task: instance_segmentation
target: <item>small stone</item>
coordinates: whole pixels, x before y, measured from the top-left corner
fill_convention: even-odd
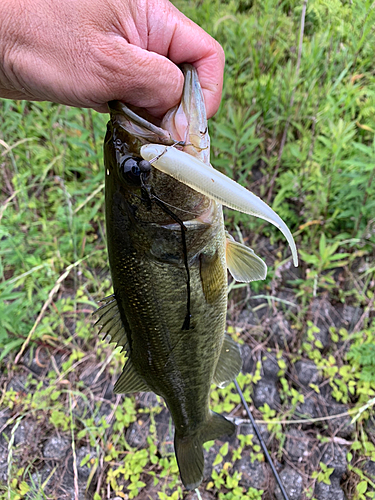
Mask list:
[[[253,427],[252,424],[241,424],[238,430],[238,434],[244,435],[253,435],[253,441],[252,439],[253,444],[255,444],[260,445],[259,441],[256,435]],[[258,424],[258,428],[261,436],[264,442],[267,443],[269,439],[270,435],[266,424]]]
[[[369,419],[366,421],[365,425],[365,429],[366,433],[370,435],[374,440],[375,438],[375,417],[371,415]]]
[[[368,460],[365,464],[363,468],[366,473],[371,476],[375,479],[375,461],[371,460]]]
[[[289,466],[286,466],[280,473],[280,478],[285,490],[288,494],[289,500],[298,500],[302,497],[303,483],[303,478],[299,473]],[[275,491],[275,495],[278,500],[283,500],[284,498],[279,487],[276,485]]]
[[[351,423],[352,418],[348,415],[335,419],[329,421],[329,425],[332,431],[332,433],[339,437],[346,438],[350,438],[356,429],[355,424]],[[345,413],[348,409],[347,405],[338,404],[332,403],[334,404],[327,405],[327,411],[330,416]]]
[[[351,332],[357,323],[361,316],[363,312],[363,309],[359,307],[355,307],[345,304],[343,308],[342,318],[344,323],[343,326],[350,332]]]
[[[137,400],[140,408],[148,408],[148,409],[153,407],[156,408],[160,407],[160,404],[158,400],[156,395],[152,392],[143,392],[138,394]]]
[[[315,418],[319,416],[318,413],[317,403],[314,398],[308,397],[306,397],[303,403],[298,404],[296,408],[295,415],[298,419],[304,418],[308,419]],[[312,425],[307,422],[304,426],[310,425]]]
[[[269,312],[270,308],[268,301],[265,299],[253,299],[251,297],[247,308],[242,310],[238,318],[238,322],[243,324],[250,325],[259,325],[263,317]]]
[[[279,367],[277,361],[273,356],[268,353],[262,358],[262,367],[265,379],[270,380],[276,382],[276,381],[278,377]]]
[[[250,424],[241,424],[238,430],[238,434],[243,434],[241,435],[247,436],[252,433],[253,437],[252,441],[253,445],[258,444],[256,445],[260,446],[260,444],[259,440],[256,435],[253,426]],[[267,425],[265,424],[258,424],[258,428],[261,436],[266,445],[267,445],[268,441],[270,437],[270,433],[268,432]]]
[[[174,439],[174,426],[169,412],[165,407],[160,413],[155,415],[156,432],[157,436],[159,450],[163,456],[169,453],[174,453],[174,445],[173,447]]]
[[[82,372],[80,376],[80,380],[82,380],[86,386],[92,388],[93,385],[99,385],[104,381],[106,376],[104,372],[100,373],[100,369],[95,367],[95,365],[90,365]]]
[[[98,409],[95,413],[95,415],[94,419],[95,425],[98,425],[100,421],[104,418],[105,419],[111,414],[113,409],[113,405],[107,401],[103,401]]]
[[[340,480],[344,473],[345,473],[347,469],[346,448],[333,443],[328,445],[322,457],[321,461],[325,464],[330,468],[335,468],[331,475],[330,479],[336,478],[336,479]]]
[[[47,441],[44,446],[43,454],[44,458],[54,460],[64,460],[66,453],[70,447],[71,443],[69,439],[66,437],[55,435],[50,437]]]
[[[0,484],[2,483],[6,483],[8,475],[8,462],[7,464],[8,458],[8,450],[6,446],[0,445]]]
[[[95,454],[94,450],[87,446],[84,446],[76,450],[76,458],[78,477],[83,480],[87,480],[90,475],[91,471],[91,467],[86,463],[86,464],[82,466],[80,465],[83,459],[88,455],[90,455],[90,459],[95,458],[96,454]],[[71,467],[71,471],[73,472],[73,467]],[[73,459],[72,461],[72,466],[73,464]]]
[[[256,460],[252,463],[249,453],[234,464],[233,469],[241,473],[242,475],[239,484],[246,489],[251,488],[260,489],[264,489],[267,484],[268,475],[264,464]]]
[[[50,357],[48,351],[45,349],[39,349],[37,354],[35,349],[30,349],[24,354],[23,361],[24,365],[28,367],[30,371],[31,371],[37,375],[41,375],[47,368],[49,363],[49,359]]]
[[[255,313],[251,310],[247,309],[243,309],[240,313],[238,317],[238,323],[243,325],[250,326],[254,326],[259,324],[259,321]]]
[[[103,402],[102,402],[94,418],[94,421],[97,426],[103,417],[105,418],[109,416],[112,412],[113,406],[111,403],[105,401]]]
[[[30,441],[30,440],[34,440],[34,436],[36,428],[36,424],[32,421],[22,420],[18,427],[17,428],[14,433],[14,444],[17,445],[21,445]]]
[[[47,479],[50,475],[52,470],[52,468],[50,465],[46,464],[43,468],[35,471],[31,476],[31,491],[28,492],[29,498],[33,498],[32,494],[33,492],[34,484],[38,489],[38,485],[45,483]],[[44,493],[47,494],[50,488],[51,482],[49,481],[46,486]]]
[[[132,447],[139,448],[143,447],[146,443],[147,438],[149,431],[150,425],[149,420],[142,420],[140,419],[130,424],[129,428],[127,429],[125,437],[128,444]]]
[[[309,440],[305,433],[300,430],[291,428],[288,432],[286,438],[285,446],[285,450],[289,458],[294,462],[301,462],[306,454],[308,450]]]
[[[252,372],[255,365],[255,362],[252,356],[252,351],[248,344],[244,344],[240,346],[242,361],[242,372],[245,373],[250,373]]]
[[[318,500],[345,500],[345,496],[343,491],[341,488],[338,480],[331,480],[330,486],[325,483],[321,482],[317,482],[315,486],[314,497]]]
[[[78,482],[78,496],[76,495],[75,488],[75,482],[71,459],[65,472],[62,479],[61,485],[58,489],[58,494],[57,498],[60,500],[75,500],[77,499],[92,498],[91,492],[86,492],[87,480],[88,476],[83,478],[80,477],[78,464],[77,462]]]
[[[252,398],[255,405],[257,409],[267,403],[271,409],[276,409],[280,402],[280,398],[277,389],[276,384],[272,381],[262,379],[254,386]]]
[[[287,346],[289,346],[293,338],[293,334],[292,334],[289,322],[284,318],[280,318],[279,317],[271,319],[271,324],[270,328],[272,333],[271,341],[274,340],[273,345],[277,344],[280,348],[284,348]]]
[[[207,480],[211,478],[213,467],[213,463],[215,460],[219,452],[221,445],[217,442],[214,443],[214,444],[208,451],[204,450],[204,470],[203,474],[204,480]],[[219,470],[222,466],[222,464],[217,464],[219,465],[214,467],[217,468],[217,472],[219,472]]]
[[[321,382],[322,378],[314,362],[303,360],[297,361],[294,366],[296,370],[298,379],[301,384],[305,387],[309,387],[309,384],[313,384],[317,385]]]
[[[8,385],[7,390],[7,391],[12,390],[16,392],[26,393],[26,386],[25,388],[27,378],[26,375],[19,375],[21,376],[16,376],[11,379]]]
[[[314,324],[319,330],[319,332],[314,333],[315,340],[319,340],[322,345],[321,350],[329,346],[330,342],[330,336],[329,329],[333,324],[331,317],[332,316],[331,312],[335,313],[331,303],[324,299],[314,299],[311,306],[311,311],[314,317]]]

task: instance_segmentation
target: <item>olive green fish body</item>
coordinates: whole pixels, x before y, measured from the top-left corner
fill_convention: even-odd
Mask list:
[[[123,371],[115,386],[115,392],[152,391],[163,397],[171,413],[175,427],[175,450],[182,480],[186,488],[193,489],[202,482],[204,464],[202,443],[234,432],[234,424],[209,410],[210,387],[213,382],[223,387],[236,377],[241,367],[241,358],[238,347],[225,333],[227,301],[227,268],[228,246],[246,262],[249,258],[252,264],[242,274],[253,273],[254,253],[229,239],[225,232],[221,205],[145,162],[140,155],[141,146],[149,142],[172,146],[176,138],[183,141],[184,149],[209,165],[209,140],[203,98],[195,70],[188,66],[182,102],[178,110],[167,113],[163,123],[167,130],[158,127],[146,121],[118,102],[110,103],[111,116],[104,144],[106,224],[108,251],[114,294],[103,301],[98,322],[102,327],[100,331],[110,335],[112,341],[123,347],[127,358]],[[186,133],[184,138],[173,120],[179,113],[177,123],[186,118]]]
[[[191,302],[190,307],[191,320],[189,330],[182,329],[187,310],[187,273],[184,265],[181,227],[154,204],[150,209],[136,197],[141,197],[140,189],[129,188],[117,172],[117,165],[109,160],[116,157],[116,145],[106,142],[106,214],[108,249],[114,292],[129,344],[129,358],[138,375],[150,389],[164,398],[171,412],[177,433],[183,437],[196,432],[205,424],[210,413],[208,404],[210,387],[223,344],[227,303],[225,249],[225,236],[221,206],[194,192],[186,186],[157,171],[153,171],[150,183],[165,203],[174,205],[178,191],[179,208],[187,212],[178,211],[179,216],[184,219],[187,257],[190,274]],[[174,185],[169,198],[160,188],[164,181]],[[189,210],[195,210],[193,218]]]

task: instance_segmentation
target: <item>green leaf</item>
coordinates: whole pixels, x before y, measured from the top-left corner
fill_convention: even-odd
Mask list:
[[[356,489],[358,494],[363,494],[367,491],[368,485],[367,481],[365,480],[364,480],[357,484]]]

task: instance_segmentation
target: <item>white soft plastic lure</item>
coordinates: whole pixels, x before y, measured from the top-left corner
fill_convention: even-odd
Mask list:
[[[151,161],[154,167],[219,203],[238,211],[258,217],[267,221],[278,227],[286,238],[291,248],[294,266],[298,267],[298,258],[296,246],[292,235],[289,229],[282,219],[263,201],[257,196],[233,180],[191,155],[179,150],[174,147],[155,144],[147,144],[141,147],[141,155],[146,161]]]

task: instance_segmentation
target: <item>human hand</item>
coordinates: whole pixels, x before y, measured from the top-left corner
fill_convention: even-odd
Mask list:
[[[46,100],[73,106],[90,107],[101,112],[107,112],[106,102],[116,99],[143,108],[155,116],[160,116],[180,101],[184,76],[176,65],[186,62],[193,64],[197,69],[203,91],[208,117],[217,111],[221,97],[224,60],[223,50],[217,42],[166,0],[2,0],[0,11],[0,97],[15,99]]]

